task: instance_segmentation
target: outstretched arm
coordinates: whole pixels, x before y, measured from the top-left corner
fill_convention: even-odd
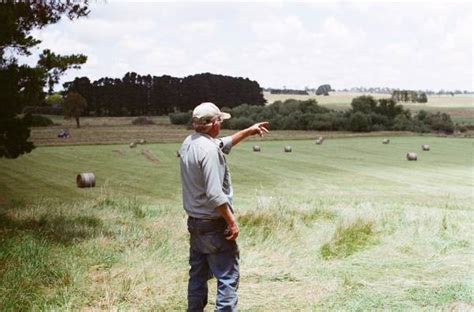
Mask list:
[[[263,136],[264,134],[269,132],[267,128],[269,124],[270,123],[266,121],[264,122],[260,122],[255,124],[248,128],[239,131],[235,133],[231,136],[232,138],[232,146],[234,146],[244,139],[252,135],[256,135]]]

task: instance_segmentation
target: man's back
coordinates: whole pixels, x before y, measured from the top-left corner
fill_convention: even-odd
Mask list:
[[[224,138],[221,140],[215,139],[203,133],[194,133],[185,139],[179,151],[180,156],[182,187],[183,185],[183,206],[189,216],[197,218],[212,219],[220,217],[220,214],[214,208],[226,202],[230,205],[232,198],[232,189],[230,183],[230,178],[225,159],[220,147],[230,149],[231,142],[230,138]]]

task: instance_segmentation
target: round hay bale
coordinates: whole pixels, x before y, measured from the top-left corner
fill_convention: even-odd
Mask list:
[[[140,144],[146,144],[147,143],[146,139],[141,139],[137,142]]]
[[[422,150],[425,151],[429,151],[430,150],[430,146],[426,144],[423,144],[422,146]]]
[[[129,145],[130,148],[135,148],[137,144],[135,143],[137,142],[131,142]]]
[[[385,139],[381,142],[384,144],[389,144],[390,142],[390,140],[389,139]]]
[[[407,152],[406,158],[407,156],[407,160],[412,161],[416,161],[417,159],[417,154],[413,152],[409,152],[408,154]]]
[[[292,147],[290,146],[285,146],[284,148],[284,152],[292,152]]]
[[[256,145],[254,146],[253,147],[253,151],[256,152],[260,152],[261,150],[260,146]]]
[[[76,179],[76,183],[79,188],[91,187],[95,187],[96,181],[96,179],[94,173],[81,173],[77,175]]]
[[[320,145],[323,143],[323,140],[322,140],[318,138],[315,142],[315,144]]]

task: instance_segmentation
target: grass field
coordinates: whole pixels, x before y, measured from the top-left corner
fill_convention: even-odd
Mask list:
[[[235,206],[242,233],[240,237],[242,275],[239,304],[242,311],[355,310],[465,310],[474,308],[473,287],[473,237],[472,233],[474,188],[473,140],[465,138],[442,138],[430,136],[393,136],[389,145],[382,145],[380,137],[329,138],[321,145],[315,145],[313,140],[275,141],[257,141],[263,150],[259,153],[251,152],[252,142],[240,143],[228,157],[236,196]],[[94,145],[39,147],[31,153],[16,160],[0,159],[0,311],[37,310],[145,310],[164,311],[185,310],[188,247],[184,213],[181,207],[177,143],[141,145],[132,150],[126,145]],[[75,177],[78,172],[95,172],[97,179],[96,188],[80,189],[75,186]],[[404,156],[409,151],[418,152],[418,162],[408,162]],[[430,144],[431,151],[422,153],[420,144]],[[283,145],[292,145],[293,153],[283,153]],[[210,296],[211,310],[214,296]]]

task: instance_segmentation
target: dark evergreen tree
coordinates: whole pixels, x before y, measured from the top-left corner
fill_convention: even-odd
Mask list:
[[[328,96],[330,91],[332,91],[331,86],[329,84],[326,84],[319,86],[316,91],[316,95],[321,95]]]

